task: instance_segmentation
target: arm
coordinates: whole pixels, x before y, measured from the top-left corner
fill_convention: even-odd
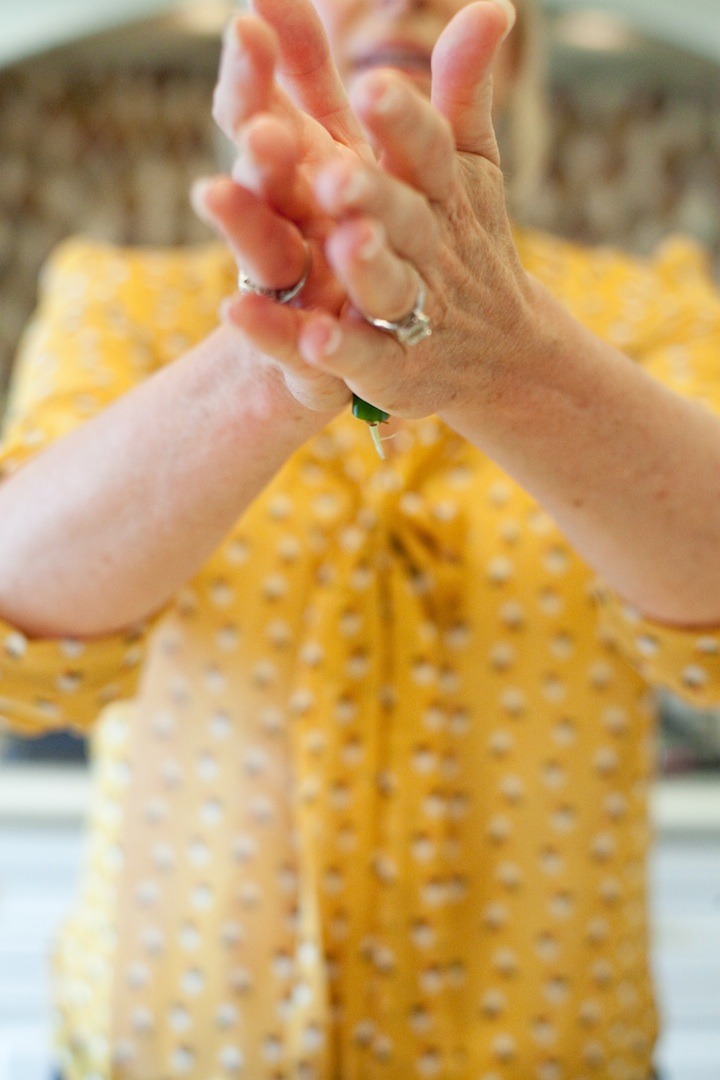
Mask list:
[[[0,486],[0,607],[3,617],[31,636],[99,636],[135,623],[160,607],[196,572],[242,512],[296,448],[326,423],[332,414],[306,410],[289,393],[279,372],[258,360],[231,329],[219,328],[188,354],[140,384],[102,412],[30,460]]]
[[[319,430],[346,404],[349,394],[343,382],[300,363],[285,371],[228,324],[215,328],[189,352],[138,385],[116,372],[129,367],[130,340],[113,343],[115,367],[103,389],[103,408],[81,425],[75,399],[84,395],[92,366],[82,357],[83,337],[75,327],[54,343],[56,387],[45,395],[43,408],[53,432],[73,428],[20,467],[0,486],[0,616],[30,636],[91,638],[126,628],[159,609],[200,567],[231,526],[297,447]],[[257,20],[243,16],[230,23],[213,104],[216,121],[236,143],[270,138],[277,154],[285,148],[289,158],[274,175],[284,211],[297,217],[313,238],[330,222],[318,209],[302,179],[291,192],[286,181],[289,164],[300,177],[305,160],[328,160],[339,148],[370,161],[372,155],[351,109],[339,107],[323,122],[295,108],[274,85],[274,36]],[[300,277],[306,257],[299,228],[274,212],[248,188],[224,178],[197,191],[196,207],[215,222],[237,257],[259,282],[281,288]],[[322,87],[316,106],[322,111],[329,95],[343,96],[327,51],[312,55],[298,42],[298,71],[314,68],[313,86]],[[343,295],[313,243],[317,255],[304,296],[336,311]],[[152,339],[152,312],[120,313],[113,322]],[[100,318],[109,321],[106,307],[116,288],[114,279],[96,288]],[[288,140],[278,143],[274,114],[296,123]],[[245,121],[265,109],[267,122],[251,129]],[[75,393],[69,393],[67,367],[76,367]],[[234,227],[226,228],[221,209]]]
[[[535,283],[543,333],[535,333],[533,355],[496,373],[478,400],[445,410],[445,418],[453,427],[493,457],[544,505],[582,556],[618,594],[648,617],[664,623],[693,626],[720,626],[720,419],[702,405],[674,393],[632,361],[590,333]]]

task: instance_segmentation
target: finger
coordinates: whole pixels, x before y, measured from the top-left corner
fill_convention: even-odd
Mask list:
[[[229,140],[235,141],[241,124],[256,113],[269,110],[272,101],[275,69],[278,53],[277,37],[271,27],[250,16],[238,16],[228,24],[224,36],[218,78],[213,97],[212,114],[215,121]]]
[[[192,201],[198,215],[219,233],[229,246],[251,280],[259,285],[275,289],[288,288],[300,279],[306,267],[307,251],[304,242],[296,226],[276,213],[263,201],[225,176],[195,183],[192,193]]]
[[[352,102],[386,171],[402,179],[432,200],[441,201],[449,196],[455,167],[453,134],[448,123],[416,89],[395,72],[379,70],[370,72],[358,79],[353,89]]]
[[[368,161],[372,156],[361,127],[351,108],[342,82],[332,57],[327,39],[320,19],[310,0],[252,0],[252,9],[275,30],[279,51],[277,70],[282,83],[298,107],[316,120],[339,142],[353,149]]]
[[[346,385],[336,378],[332,378],[316,365],[309,364],[299,352],[298,343],[307,314],[300,309],[278,304],[267,298],[249,294],[237,294],[223,304],[222,319],[242,332],[260,353],[275,360],[282,368],[287,382],[296,397],[313,409],[321,411],[335,411],[347,404],[351,395]]]
[[[385,231],[379,223],[369,219],[359,218],[344,223],[329,237],[325,249],[329,263],[346,290],[354,306],[367,317],[396,321],[402,319],[412,311],[418,295],[418,275],[408,262],[398,257],[387,244]]]
[[[502,41],[514,24],[515,12],[510,0],[480,0],[462,9],[443,30],[435,46],[432,57],[432,101],[440,113],[449,120],[458,150],[485,157],[495,165],[499,165],[499,155],[492,120],[492,65]]]
[[[418,266],[427,265],[436,254],[439,238],[439,228],[436,218],[424,196],[394,177],[377,168],[370,168],[353,161],[336,161],[322,168],[315,178],[314,189],[319,204],[328,214],[337,219],[357,214],[376,219],[383,224],[391,247],[401,256]]]
[[[302,149],[296,135],[286,123],[268,114],[260,114],[243,127],[238,143],[238,156],[233,164],[232,177],[238,183],[266,202],[278,213],[299,223],[309,220],[317,210],[306,174],[300,168]]]
[[[417,378],[412,369],[414,364],[402,347],[392,336],[375,329],[362,321],[349,319],[337,320],[324,313],[311,312],[306,314],[300,325],[298,341],[299,352],[309,365],[343,380],[353,393],[389,413],[400,416],[420,415],[409,408],[408,403],[418,398]]]

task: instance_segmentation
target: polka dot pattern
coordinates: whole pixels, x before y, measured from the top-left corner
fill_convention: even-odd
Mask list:
[[[645,905],[646,803],[652,760],[648,681],[672,682],[696,700],[718,695],[720,638],[650,625],[603,592],[541,510],[498,469],[433,419],[405,424],[384,464],[377,459],[362,426],[343,416],[291,460],[202,570],[151,627],[90,644],[28,641],[11,626],[0,626],[0,708],[14,728],[30,732],[70,724],[92,728],[94,796],[80,895],[55,949],[53,968],[59,1019],[57,1042],[67,1080],[130,1080],[151,1076],[197,1080],[362,1080],[565,1080],[599,1076],[648,1080],[656,1023],[648,967]],[[215,247],[190,253],[131,253],[76,243],[63,247],[48,274],[40,319],[30,333],[1,464],[6,471],[208,332],[221,296],[232,288],[232,267]],[[704,387],[706,356],[690,311],[702,294],[704,326],[711,316],[701,279],[679,269],[689,253],[665,252],[654,267],[519,233],[522,257],[590,326],[609,337],[620,323],[632,353],[671,380],[677,374]],[[669,357],[652,348],[652,331],[672,287],[676,351]]]

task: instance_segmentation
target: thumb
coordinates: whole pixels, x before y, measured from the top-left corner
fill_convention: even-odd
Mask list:
[[[432,101],[438,111],[446,117],[453,130],[458,150],[482,156],[499,166],[499,155],[492,120],[492,66],[504,38],[515,23],[515,10],[510,0],[479,0],[461,10],[443,30],[434,48],[432,58]]]

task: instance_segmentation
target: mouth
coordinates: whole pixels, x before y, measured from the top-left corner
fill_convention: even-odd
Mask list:
[[[431,71],[430,54],[428,50],[414,45],[402,43],[383,43],[355,58],[352,66],[356,74],[377,68],[392,68],[400,71],[412,77],[419,78],[430,77]]]

